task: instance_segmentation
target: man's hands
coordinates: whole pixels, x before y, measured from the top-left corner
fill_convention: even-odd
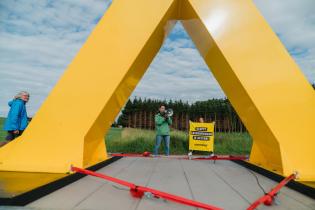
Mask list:
[[[15,134],[19,134],[19,130],[14,130],[13,133]]]

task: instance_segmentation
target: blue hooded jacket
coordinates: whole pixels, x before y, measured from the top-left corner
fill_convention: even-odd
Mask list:
[[[19,130],[25,130],[26,126],[27,128],[28,122],[26,108],[25,103],[23,100],[19,99],[15,99],[11,101],[7,104],[11,107],[4,125],[4,130],[8,131]]]

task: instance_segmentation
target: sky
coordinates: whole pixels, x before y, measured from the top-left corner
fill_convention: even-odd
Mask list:
[[[64,71],[70,63],[95,26],[111,4],[111,0],[0,0],[0,116],[5,116],[9,108],[6,103],[19,91],[26,90],[31,93],[30,101],[27,106],[29,116],[33,116],[39,108]],[[131,97],[147,97],[159,99],[179,99],[189,102],[226,97],[196,49],[193,43],[181,25],[177,23],[165,41],[162,47],[133,93]],[[254,0],[255,4],[287,49],[311,83],[315,83],[315,12],[315,0]],[[161,81],[165,82],[163,86],[159,85]]]

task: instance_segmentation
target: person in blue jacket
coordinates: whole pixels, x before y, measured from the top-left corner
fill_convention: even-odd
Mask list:
[[[26,128],[28,124],[28,120],[27,115],[26,108],[25,104],[29,101],[29,97],[30,97],[29,93],[25,91],[22,91],[16,95],[13,100],[12,100],[7,104],[11,107],[10,108],[9,112],[4,124],[4,130],[6,130],[7,131],[6,142],[4,142],[2,146],[7,143],[13,140],[17,137],[21,135]]]

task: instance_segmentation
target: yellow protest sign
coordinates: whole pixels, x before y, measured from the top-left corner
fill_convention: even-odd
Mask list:
[[[216,123],[207,123],[191,122],[190,120],[189,133],[189,150],[208,151],[213,151],[214,139],[214,124]]]

